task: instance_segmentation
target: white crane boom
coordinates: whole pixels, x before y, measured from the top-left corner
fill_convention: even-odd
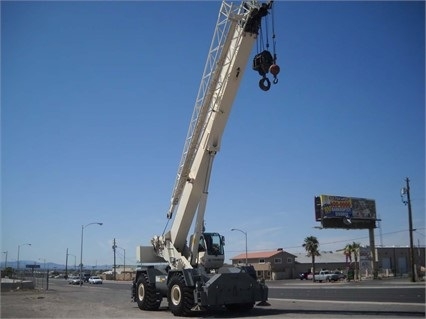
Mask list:
[[[206,125],[208,116],[212,110],[212,105],[217,102],[213,100],[224,79],[223,68],[228,61],[224,60],[233,52],[228,52],[232,38],[235,34],[236,24],[240,18],[242,21],[249,10],[242,5],[237,6],[223,2],[219,12],[218,18],[201,82],[186,139],[184,148],[179,166],[175,185],[173,189],[170,207],[167,216],[171,218],[176,209],[182,195],[184,186],[187,181],[196,152],[200,144],[202,134]]]
[[[223,2],[216,28],[201,84],[189,131],[184,150],[177,180],[172,199],[172,207],[177,205],[177,213],[171,231],[175,247],[183,247],[191,224],[201,198],[201,194],[207,184],[205,179],[211,155],[219,151],[221,138],[246,66],[257,35],[245,32],[241,24],[248,11],[242,6],[238,6],[237,11],[233,5]]]
[[[171,204],[167,215],[169,219],[176,213],[171,229],[164,236],[154,237],[152,242],[158,254],[168,261],[174,261],[176,268],[187,267],[192,263],[197,263],[198,243],[202,230],[210,177],[214,156],[219,151],[222,136],[236,95],[240,84],[259,30],[261,18],[268,14],[269,5],[259,3],[254,1],[236,6],[223,0],[209,52],[185,144],[171,200]],[[187,251],[187,238],[196,213],[197,217],[195,229],[191,245],[191,255],[194,260],[187,262],[188,255]],[[224,262],[222,253],[219,263]]]

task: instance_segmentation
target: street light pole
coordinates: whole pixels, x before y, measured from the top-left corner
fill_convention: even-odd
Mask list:
[[[93,222],[83,226],[85,225],[82,225],[81,230],[81,243],[80,260],[80,286],[82,285],[82,281],[83,263],[83,240],[84,228],[85,228],[90,225],[96,224],[102,226],[103,224],[104,223],[97,222]]]
[[[18,245],[18,249],[17,262],[17,270],[19,273],[20,265],[20,258],[19,260],[20,256],[20,248],[21,246],[25,246],[26,245],[31,246],[31,244],[30,243],[26,243],[24,244]]]
[[[409,178],[408,177],[405,179],[406,183],[406,187],[402,188],[401,190],[401,194],[402,202],[406,205],[408,206],[409,223],[409,227],[410,249],[410,259],[411,277],[411,281],[414,282],[416,281],[415,274],[414,254],[413,237],[412,213],[411,207],[410,190],[409,182]],[[405,201],[403,195],[407,195],[407,199]]]
[[[231,231],[238,231],[244,234],[245,236],[245,258],[246,262],[245,263],[247,267],[248,264],[248,257],[247,240],[247,232],[240,229],[232,228]]]
[[[117,247],[115,238],[114,237],[113,243],[112,250],[113,248],[114,256],[113,273],[113,279],[115,282],[116,278],[116,249]]]

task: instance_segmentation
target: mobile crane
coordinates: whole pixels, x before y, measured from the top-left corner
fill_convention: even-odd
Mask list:
[[[168,231],[159,236],[154,236],[151,241],[151,246],[138,246],[136,250],[137,260],[142,265],[137,270],[132,285],[132,299],[141,310],[158,310],[163,298],[167,298],[169,310],[176,316],[189,316],[195,311],[205,310],[210,307],[223,306],[232,311],[246,311],[252,309],[257,301],[259,306],[268,305],[268,288],[263,281],[258,280],[253,266],[224,266],[224,237],[214,232],[205,232],[204,221],[210,177],[214,158],[220,148],[221,139],[239,86],[243,76],[251,51],[260,31],[262,18],[266,17],[272,8],[272,1],[263,4],[257,1],[244,2],[238,5],[223,0],[191,120],[167,216],[169,221],[174,217],[172,225]],[[265,50],[256,55],[253,61],[253,69],[263,76],[259,83],[261,90],[269,90],[270,82],[266,75],[269,71],[274,77],[273,83],[276,84],[279,67],[275,64],[276,56]],[[194,230],[188,241],[188,237],[192,223]]]

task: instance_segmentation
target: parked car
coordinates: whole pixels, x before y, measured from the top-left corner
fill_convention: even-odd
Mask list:
[[[84,275],[83,273],[83,278],[84,282],[89,282],[89,277],[90,279],[91,275],[92,274],[86,273]]]
[[[339,271],[335,270],[337,271],[334,271],[334,274],[338,276],[338,280],[345,280],[346,278],[346,276],[343,272]]]
[[[326,281],[326,282],[337,281],[339,280],[339,276],[333,272],[331,272],[327,270],[322,270],[317,274],[315,274],[315,280],[313,281],[317,281],[321,282]]]
[[[103,280],[98,276],[91,276],[88,281],[89,281],[90,284],[102,284],[103,282]]]
[[[83,280],[82,280],[77,276],[70,276],[68,280],[68,283],[74,285],[78,285],[83,284]]]
[[[307,280],[312,280],[313,278],[313,273],[309,273],[307,276]],[[316,276],[320,273],[316,272],[315,275]]]
[[[305,272],[303,273],[299,273],[299,279],[302,280],[307,280],[309,279],[308,277],[310,273],[311,272]],[[310,280],[311,279],[313,278],[310,278]]]

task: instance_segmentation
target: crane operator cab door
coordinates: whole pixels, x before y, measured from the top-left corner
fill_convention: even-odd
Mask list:
[[[217,233],[203,233],[200,237],[198,255],[200,263],[204,268],[209,269],[217,269],[223,266],[224,262],[224,243],[225,245],[224,237]]]

